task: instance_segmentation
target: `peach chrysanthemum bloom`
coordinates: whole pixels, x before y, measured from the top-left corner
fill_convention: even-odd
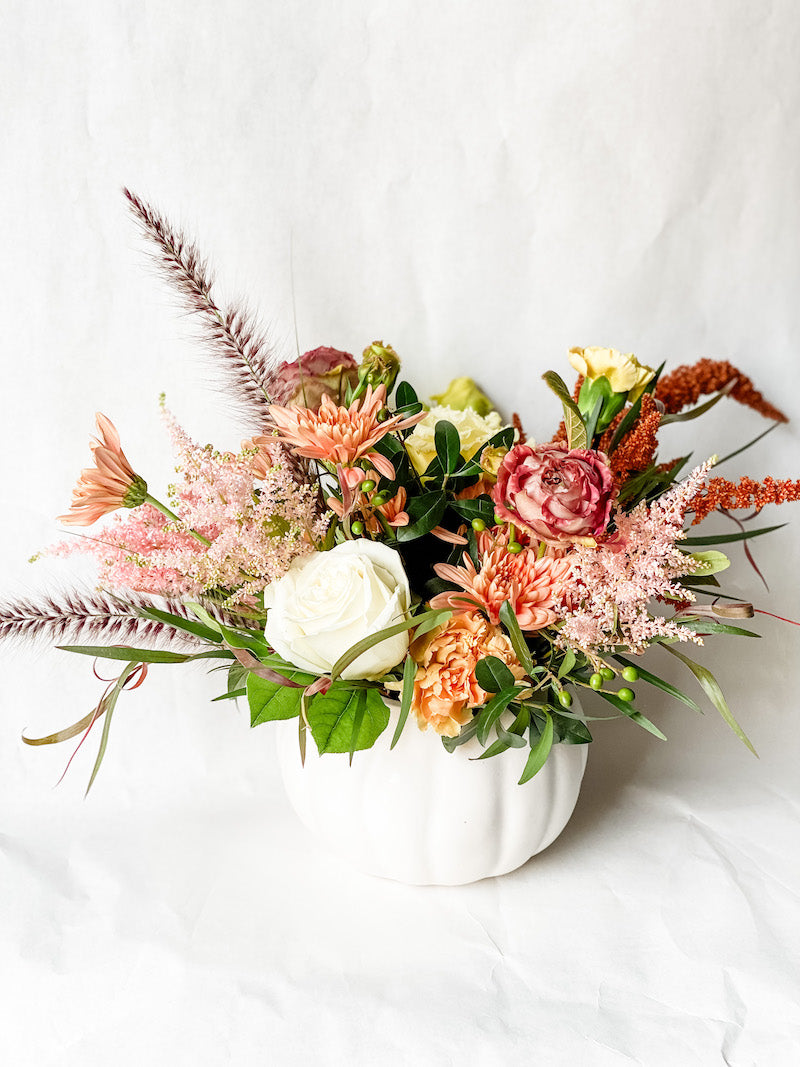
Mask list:
[[[478,615],[464,613],[455,616],[439,631],[426,635],[411,646],[411,654],[418,665],[411,708],[416,716],[419,728],[424,731],[430,726],[440,735],[455,737],[472,716],[471,709],[486,702],[490,697],[479,685],[475,677],[475,668],[478,661],[487,656],[494,656],[506,663],[518,679],[524,678],[524,671],[516,659],[510,641],[502,631]]]
[[[394,415],[379,423],[378,416],[386,401],[386,388],[382,383],[374,390],[368,386],[364,395],[347,407],[337,406],[329,395],[323,396],[318,411],[297,407],[270,406],[270,414],[278,428],[281,440],[293,447],[300,456],[325,461],[336,466],[349,467],[363,459],[367,459],[382,476],[394,479],[394,467],[388,459],[373,450],[375,444],[389,432],[413,426],[426,415],[424,411],[406,418]]]
[[[96,413],[96,421],[100,439],[92,439],[90,446],[95,466],[84,469],[73,492],[73,499],[68,512],[58,517],[58,521],[68,525],[89,526],[105,515],[122,507],[133,508],[143,503],[147,495],[147,482],[134,472],[122,449],[118,432],[110,420],[101,413]]]
[[[464,612],[483,612],[493,624],[499,624],[499,610],[504,602],[509,602],[523,631],[531,632],[552,624],[558,618],[555,609],[566,593],[570,572],[570,561],[561,555],[547,554],[538,559],[536,548],[524,547],[516,554],[509,553],[507,532],[482,532],[477,539],[480,568],[476,569],[468,554],[464,554],[464,566],[458,567],[448,564],[438,564],[433,568],[439,577],[460,587],[461,591],[440,593],[431,600],[432,608],[449,608]]]

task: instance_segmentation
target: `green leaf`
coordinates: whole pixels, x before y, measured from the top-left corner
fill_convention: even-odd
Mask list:
[[[709,551],[693,553],[688,554],[691,558],[700,564],[700,567],[691,571],[687,577],[694,578],[700,576],[706,576],[721,572],[730,567],[730,560],[724,553],[714,550]]]
[[[476,498],[469,500],[455,500],[449,502],[449,507],[460,517],[471,523],[475,518],[482,519],[489,526],[494,525],[494,503],[488,495],[484,494]]]
[[[468,723],[463,726],[458,734],[454,737],[441,736],[443,746],[448,753],[452,754],[456,748],[468,742],[475,735],[478,723],[477,717],[473,717]]]
[[[498,720],[496,727],[498,739],[477,758],[482,759],[492,758],[512,747],[523,747],[525,743],[522,733],[530,721],[530,712],[528,708],[522,707],[517,715],[510,729],[506,730]]]
[[[410,520],[408,526],[400,527],[396,530],[397,540],[401,542],[414,540],[429,533],[435,527],[439,525],[446,509],[448,501],[446,493],[441,490],[435,490],[411,498],[406,507]]]
[[[720,686],[711,671],[692,660],[669,645],[661,645],[665,650],[682,661],[691,671],[713,704],[730,728],[754,755],[758,755],[749,739],[733,715],[726,701]]]
[[[250,673],[247,678],[246,691],[251,714],[251,726],[254,727],[265,722],[290,719],[299,714],[303,689],[268,681]]]
[[[413,697],[414,680],[417,665],[410,655],[405,660],[403,672],[403,681],[398,721],[392,741],[390,745],[390,749],[394,748],[399,740],[408,717]]]
[[[576,664],[576,654],[570,649],[568,649],[565,654],[562,662],[557,674],[558,679],[561,679],[570,673]]]
[[[143,617],[155,621],[162,622],[212,643],[219,643],[222,635],[218,629],[212,629],[200,622],[193,620],[189,620],[175,614],[155,608],[149,608],[140,612]]]
[[[247,696],[247,690],[246,687],[229,691],[216,697],[212,698],[212,702],[219,702],[227,700],[236,699]]]
[[[192,654],[182,654],[162,650],[138,649],[126,646],[64,645],[55,647],[65,651],[100,658],[122,661],[145,663],[167,663],[171,664],[184,663],[197,658],[229,658],[216,650],[210,653]]]
[[[570,449],[584,449],[588,447],[586,425],[578,407],[560,376],[555,371],[547,371],[542,377],[548,386],[562,402],[564,419]]]
[[[492,728],[505,710],[518,694],[518,688],[510,687],[496,694],[483,708],[478,716],[477,737],[480,744],[485,746]]]
[[[99,747],[94,766],[87,786],[85,795],[87,796],[97,776],[107,748],[111,719],[119,696],[129,677],[138,667],[140,663],[132,663],[125,667],[105,701],[105,718]]]
[[[638,664],[622,656],[614,656],[615,661],[625,666],[634,667],[638,672],[641,680],[665,692],[697,712],[702,714],[702,710],[696,702],[675,686],[656,675],[644,669]]]
[[[646,730],[662,740],[666,740],[666,736],[645,716],[629,703],[621,700],[614,694],[602,691],[598,691],[598,695],[611,704],[619,711]]]
[[[596,432],[597,423],[604,404],[605,396],[599,395],[590,413],[586,416],[585,423],[585,430],[587,438],[587,447],[590,447]]]
[[[583,744],[590,743],[593,739],[584,719],[574,715],[551,711],[550,713],[553,719],[555,735],[554,739],[566,744]]]
[[[437,456],[445,473],[449,475],[454,473],[460,465],[461,461],[460,449],[461,445],[459,434],[455,426],[447,420],[441,420],[436,423],[434,430],[434,440]]]
[[[475,668],[475,677],[479,685],[488,692],[496,693],[516,685],[516,680],[511,671],[503,661],[496,657],[488,656],[478,661]]]
[[[554,732],[553,718],[548,712],[544,710],[545,726],[538,738],[534,744],[534,730],[532,722],[529,731],[529,738],[531,750],[521,777],[518,784],[524,784],[536,775],[544,765],[552,748]]]
[[[736,379],[733,379],[708,401],[688,411],[676,413],[667,414],[661,417],[660,426],[663,426],[678,422],[690,421],[704,414],[712,408],[722,399],[729,394],[736,384]]]
[[[697,546],[722,544],[745,540],[767,534],[782,528],[787,524],[783,523],[777,525],[727,534],[710,535],[687,537],[680,542],[681,546],[686,545]]]
[[[509,601],[504,601],[501,605],[499,612],[499,620],[505,627],[517,658],[528,676],[532,676],[534,669],[534,665],[530,650],[523,635],[515,613]]]
[[[754,438],[744,445],[732,452],[727,454],[716,462],[715,467],[719,467],[723,463],[740,454],[754,445],[782,424],[778,422],[773,422],[768,428],[760,433]]]
[[[641,411],[641,395],[628,409],[624,415],[613,435],[607,451],[610,456],[633,426],[638,418]]]
[[[370,748],[388,725],[390,713],[377,689],[352,689],[345,682],[333,683],[326,694],[317,694],[308,705],[308,721],[319,753],[349,753]],[[357,717],[360,717],[354,743],[353,735]]]
[[[383,641],[413,628],[417,627],[417,634],[424,633],[452,616],[452,612],[446,609],[436,611],[429,611],[417,616],[407,618],[398,623],[369,635],[354,645],[337,660],[331,671],[331,678],[335,681],[349,665],[355,661],[362,654]]]
[[[761,635],[747,629],[724,623],[703,619],[694,620],[690,617],[674,620],[680,625],[701,635],[721,633],[737,636],[742,636],[761,639]]]

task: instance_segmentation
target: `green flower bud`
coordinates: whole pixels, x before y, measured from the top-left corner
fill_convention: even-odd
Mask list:
[[[359,371],[359,381],[364,382],[374,389],[381,384],[385,384],[387,395],[391,392],[400,369],[400,360],[393,348],[389,345],[385,345],[382,341],[377,341],[364,350]]]
[[[473,379],[466,377],[458,377],[453,379],[445,391],[441,394],[432,396],[432,400],[438,405],[448,407],[454,410],[465,410],[470,408],[483,417],[495,410],[495,406],[489,398],[480,388]]]

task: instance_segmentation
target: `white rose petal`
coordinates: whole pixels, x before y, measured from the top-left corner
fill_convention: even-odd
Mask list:
[[[321,552],[295,560],[285,575],[265,589],[264,604],[268,610],[265,636],[272,648],[294,666],[320,674],[328,673],[339,658],[360,640],[406,618],[410,605],[410,589],[399,554],[384,544],[363,539],[345,542],[326,552]],[[402,661],[409,647],[409,633],[405,632],[371,647],[344,670],[342,677],[346,679],[378,678]]]

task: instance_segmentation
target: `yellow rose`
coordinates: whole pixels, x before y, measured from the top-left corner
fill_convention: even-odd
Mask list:
[[[628,402],[633,403],[640,397],[645,387],[655,374],[655,370],[640,363],[633,353],[624,354],[614,349],[599,347],[571,348],[569,360],[574,369],[591,382],[601,377],[606,377],[614,393],[628,393]]]
[[[436,455],[434,436],[436,422],[447,421],[454,425],[459,434],[461,455],[466,459],[470,459],[486,441],[499,431],[504,425],[499,412],[491,412],[486,417],[478,415],[474,409],[468,408],[462,411],[442,406],[432,407],[405,440],[405,446],[414,468],[422,475]]]

